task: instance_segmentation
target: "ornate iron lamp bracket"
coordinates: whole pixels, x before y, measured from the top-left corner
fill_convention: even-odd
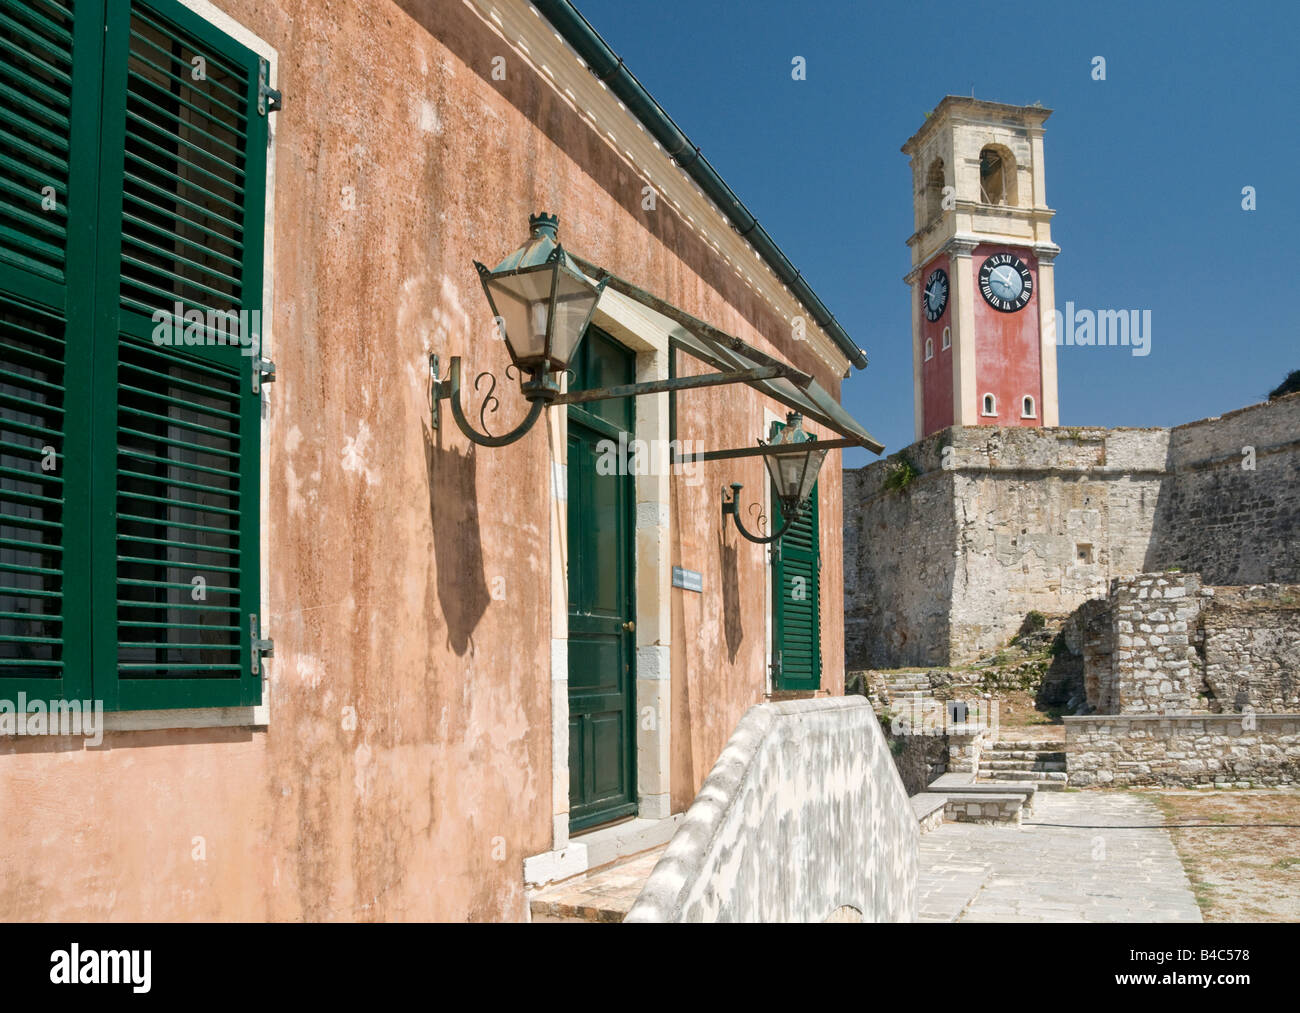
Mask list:
[[[461,360],[458,355],[450,358],[448,379],[439,379],[439,359],[436,354],[430,356],[430,371],[433,378],[431,404],[431,426],[436,433],[441,422],[440,401],[445,399],[450,401],[452,416],[461,432],[475,444],[487,447],[501,447],[514,443],[528,433],[541,416],[548,402],[545,398],[532,399],[530,410],[521,423],[507,434],[496,436],[476,430],[466,419],[461,403]],[[491,382],[479,411],[479,424],[486,430],[485,413],[496,413],[500,401],[494,395],[496,379],[492,373],[484,372],[475,377],[475,391],[484,377],[489,378]],[[515,367],[511,363],[506,370],[507,380]]]
[[[736,528],[744,538],[757,544],[768,544],[778,541],[798,519],[801,511],[797,506],[786,512],[785,521],[780,530],[770,536],[761,537],[750,532],[741,520],[739,508],[740,495],[743,485],[739,483],[731,483],[732,497],[727,499],[726,490],[722,490],[722,512],[724,524],[728,514],[733,518]]]

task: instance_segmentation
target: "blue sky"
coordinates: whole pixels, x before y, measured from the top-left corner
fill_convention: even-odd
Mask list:
[[[844,384],[844,403],[893,453],[913,441],[907,238],[912,230],[910,169],[899,148],[946,93],[1019,104],[1039,101],[1055,111],[1046,126],[1046,192],[1055,220],[1057,306],[1152,311],[1151,355],[1137,358],[1124,348],[1059,347],[1061,425],[1171,426],[1261,401],[1300,361],[1296,273],[1300,266],[1300,5],[1292,3],[948,3],[892,5],[834,0],[715,2],[708,0],[576,0],[576,4],[759,218],[871,360]],[[1092,81],[1092,58],[1106,58],[1106,81]],[[794,56],[807,60],[807,80],[791,80]],[[1255,186],[1257,211],[1243,211],[1241,191]],[[866,451],[851,451],[846,467],[874,460]]]

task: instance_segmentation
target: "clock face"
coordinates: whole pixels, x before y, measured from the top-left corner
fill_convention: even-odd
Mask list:
[[[1017,312],[1025,307],[1033,293],[1033,278],[1029,268],[1018,258],[1006,252],[989,256],[984,262],[979,273],[979,284],[982,295],[993,308],[1002,312]]]
[[[949,289],[948,277],[944,269],[936,269],[929,275],[923,294],[923,303],[927,319],[932,322],[938,319],[943,313],[947,305]]]

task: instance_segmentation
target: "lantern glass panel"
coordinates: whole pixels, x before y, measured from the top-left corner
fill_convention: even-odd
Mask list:
[[[589,280],[562,269],[558,271],[556,287],[555,319],[550,353],[553,369],[562,369],[567,367],[584,332],[601,293]]]
[[[542,269],[491,277],[486,282],[494,308],[501,319],[508,347],[516,364],[523,368],[536,368],[545,362],[547,355],[547,326],[549,321],[552,284],[556,268],[548,266]]]

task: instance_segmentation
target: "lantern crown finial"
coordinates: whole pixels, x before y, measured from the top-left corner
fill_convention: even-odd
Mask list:
[[[530,236],[534,238],[547,237],[554,242],[558,241],[559,216],[542,211],[530,215],[529,222]]]

